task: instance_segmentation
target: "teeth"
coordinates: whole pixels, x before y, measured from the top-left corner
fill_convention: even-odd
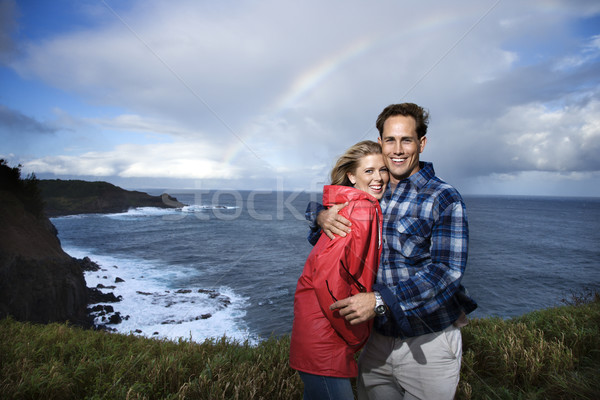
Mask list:
[[[382,186],[369,186],[374,190],[380,190]]]
[[[392,161],[395,162],[400,162],[404,161],[404,159],[398,158],[392,158]]]

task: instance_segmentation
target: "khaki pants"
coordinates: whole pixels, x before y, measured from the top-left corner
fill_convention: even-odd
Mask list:
[[[363,400],[370,399],[434,400],[453,399],[459,379],[462,350],[462,343],[460,329],[452,325],[442,331],[402,340],[381,335],[375,332],[372,333],[359,359],[358,398]]]

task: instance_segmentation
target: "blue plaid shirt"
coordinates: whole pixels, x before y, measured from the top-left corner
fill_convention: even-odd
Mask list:
[[[393,194],[389,186],[380,203],[383,213],[383,242],[381,260],[373,290],[380,293],[389,310],[386,315],[376,318],[374,324],[376,330],[383,335],[405,338],[443,330],[457,320],[462,312],[469,313],[477,307],[460,283],[467,263],[468,227],[465,206],[458,191],[435,176],[432,163],[421,163],[420,171],[399,182]],[[313,224],[308,239],[312,242],[320,233],[314,225],[317,213],[323,208],[310,203],[306,216]]]

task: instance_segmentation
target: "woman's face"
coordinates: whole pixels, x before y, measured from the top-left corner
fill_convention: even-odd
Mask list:
[[[381,199],[389,180],[389,175],[388,170],[384,163],[382,154],[370,154],[360,159],[359,164],[354,173],[347,173],[348,177],[355,188],[365,191],[377,199]]]

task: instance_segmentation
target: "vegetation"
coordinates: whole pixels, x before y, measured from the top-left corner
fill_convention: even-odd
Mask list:
[[[38,218],[44,217],[44,204],[39,187],[39,181],[33,173],[29,175],[24,179],[21,179],[21,165],[14,167],[9,167],[6,160],[0,158],[0,190],[5,190],[14,193],[21,202],[26,210]]]
[[[91,182],[79,180],[55,180],[41,180],[38,184],[45,203],[46,214],[51,217],[85,213],[104,213],[123,212],[136,207],[180,207],[184,205],[172,197],[152,196],[143,192],[125,190],[107,182],[99,181]]]
[[[600,293],[588,290],[585,294],[573,296],[564,306],[533,312],[518,318],[507,320],[496,318],[476,320],[463,329],[463,365],[457,398],[472,399],[600,399],[600,387],[596,386],[600,374]]]
[[[177,342],[95,331],[89,331],[63,324],[37,325],[6,319],[0,321],[0,398],[37,399],[302,399],[302,384],[298,376],[288,365],[289,337],[271,338],[256,346],[232,341],[225,338],[197,343],[185,340]],[[535,312],[516,319],[504,320],[496,318],[475,320],[463,329],[464,356],[461,380],[456,399],[600,399],[600,390],[596,383],[600,369],[600,295],[591,292],[585,299],[581,297],[564,306]]]

